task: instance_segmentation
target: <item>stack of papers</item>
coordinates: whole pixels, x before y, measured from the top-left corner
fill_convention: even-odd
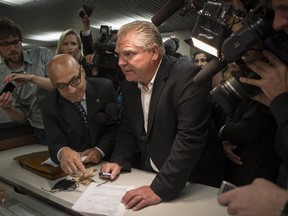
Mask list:
[[[97,214],[101,215],[114,216],[123,216],[125,212],[125,206],[121,202],[122,198],[126,192],[126,191],[130,190],[134,188],[133,186],[119,186],[106,184],[104,185],[98,186],[98,184],[93,182],[88,187],[85,191],[72,207],[73,210],[84,213]]]

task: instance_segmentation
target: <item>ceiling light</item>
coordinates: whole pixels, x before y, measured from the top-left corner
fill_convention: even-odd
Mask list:
[[[47,33],[43,33],[39,35],[28,35],[27,38],[29,39],[41,41],[51,42],[54,41],[58,41],[62,32],[45,32]]]
[[[28,3],[34,1],[32,0],[1,0],[1,2],[6,4],[13,5],[20,5]]]
[[[106,23],[103,21],[98,20],[98,23],[103,23],[101,24],[92,24],[90,25],[94,28],[99,28],[104,22],[104,24],[112,27],[112,29],[118,29],[123,25],[127,23],[129,23],[133,21],[138,20],[150,21],[150,19],[144,19],[140,17],[136,16],[132,17],[129,17],[117,18],[117,20],[113,21],[113,20],[111,21],[110,19],[109,23]]]

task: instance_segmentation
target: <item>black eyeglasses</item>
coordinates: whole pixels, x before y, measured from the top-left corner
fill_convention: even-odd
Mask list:
[[[12,42],[6,41],[0,42],[1,49],[2,48],[6,50],[9,50],[11,47],[12,44],[15,48],[18,48],[21,43],[21,40],[17,39],[13,40]]]
[[[73,191],[78,187],[78,183],[75,180],[71,179],[63,179],[59,181],[49,190],[45,189],[46,188],[41,187],[41,189],[51,193],[63,191],[67,190],[69,191]]]
[[[82,71],[80,66],[78,75],[74,77],[67,83],[57,83],[54,85],[57,90],[61,92],[67,91],[69,86],[69,85],[75,87],[77,87],[81,82],[81,73]]]

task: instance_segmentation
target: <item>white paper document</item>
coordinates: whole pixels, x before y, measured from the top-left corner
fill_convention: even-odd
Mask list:
[[[123,216],[125,211],[125,206],[121,202],[121,198],[124,196],[125,192],[134,188],[133,186],[122,186],[112,185],[104,184],[106,185],[96,186],[99,184],[92,182],[88,187],[81,196],[72,207],[76,211],[86,213],[103,215],[112,216]]]

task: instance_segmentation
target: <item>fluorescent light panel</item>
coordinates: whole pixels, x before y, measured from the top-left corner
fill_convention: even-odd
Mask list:
[[[101,25],[107,25],[112,27],[112,31],[114,29],[118,29],[123,25],[130,22],[137,20],[139,20],[152,21],[148,19],[144,19],[140,17],[134,16],[135,17],[131,17],[127,18],[129,17],[123,18],[121,20],[121,18],[114,21],[104,22],[104,21],[99,24],[91,24],[91,27],[99,29]],[[97,22],[99,23],[99,21]]]
[[[43,33],[39,35],[28,35],[27,38],[33,40],[42,41],[49,42],[58,41],[62,32],[45,32],[47,33]]]
[[[205,43],[198,39],[194,37],[191,37],[193,42],[193,45],[198,48],[217,57],[218,57],[218,49],[217,49],[214,47],[206,43]]]
[[[9,5],[20,5],[30,2],[34,1],[32,0],[1,0],[1,2]]]

